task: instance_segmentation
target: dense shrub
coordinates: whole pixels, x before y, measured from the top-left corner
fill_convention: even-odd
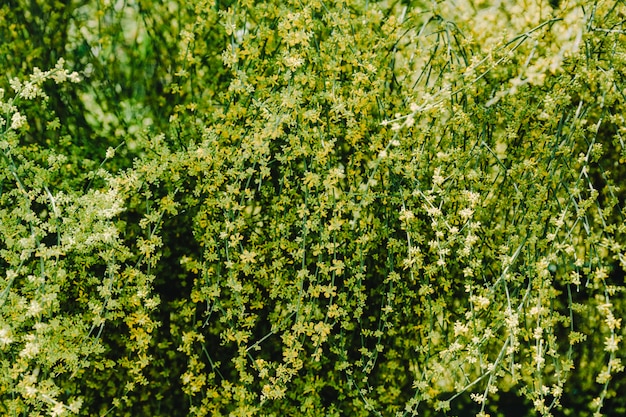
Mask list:
[[[615,395],[623,386],[621,357],[624,274],[624,211],[625,7],[622,1],[417,2],[411,1],[176,1],[56,2],[37,0],[0,5],[0,60],[7,76],[0,83],[0,234],[0,411],[7,415],[481,415],[621,415],[626,403]]]

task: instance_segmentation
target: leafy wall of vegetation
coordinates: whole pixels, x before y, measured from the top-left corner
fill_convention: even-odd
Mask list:
[[[397,416],[422,415],[622,415],[626,402],[615,394],[624,387],[621,358],[624,311],[624,235],[626,7],[622,1],[321,1],[165,1],[147,0],[64,2],[9,0],[0,7],[0,171],[0,412],[7,416],[134,415],[302,415]]]

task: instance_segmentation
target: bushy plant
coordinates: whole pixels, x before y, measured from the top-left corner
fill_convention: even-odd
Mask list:
[[[414,1],[200,1],[87,3],[82,6],[19,1],[1,8],[4,19],[0,61],[9,68],[1,98],[0,286],[0,410],[7,415],[480,415],[620,415],[626,406],[620,398],[624,267],[624,129],[625,91],[624,3],[619,1],[464,1],[435,3]]]

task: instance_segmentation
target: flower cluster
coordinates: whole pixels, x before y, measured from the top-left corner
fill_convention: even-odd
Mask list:
[[[608,0],[553,1],[537,0],[416,2],[291,0],[85,2],[56,9],[44,0],[32,0],[28,6],[0,7],[0,62],[8,68],[6,81],[0,80],[0,413],[8,415],[312,415],[399,416],[453,414],[504,415],[507,400],[532,415],[552,416],[560,407],[589,417],[623,401],[618,398],[626,305],[623,299],[626,161],[624,12],[622,5]],[[32,48],[17,65],[21,34],[28,33]]]

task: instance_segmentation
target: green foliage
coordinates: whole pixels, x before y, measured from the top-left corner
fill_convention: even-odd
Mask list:
[[[607,1],[412,2],[309,1],[86,2],[82,5],[38,1],[0,5],[0,61],[6,69],[0,97],[0,411],[6,415],[366,415],[511,415],[510,402],[529,415],[620,415],[626,407],[616,394],[623,386],[621,358],[624,274],[624,132],[626,56],[623,2]]]

